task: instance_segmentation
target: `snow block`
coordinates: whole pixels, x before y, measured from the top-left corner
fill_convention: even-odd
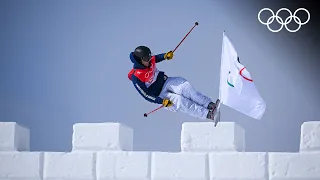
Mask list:
[[[269,153],[269,179],[272,180],[320,180],[320,152],[290,153],[279,152],[279,153],[273,152],[275,153]]]
[[[151,167],[151,180],[177,180],[175,179],[183,180],[194,180],[192,179],[201,180],[208,180],[209,176],[207,162],[207,156],[205,153],[189,152],[152,152]]]
[[[223,151],[245,151],[245,131],[239,126],[235,123],[231,122],[220,122],[218,126],[214,127],[214,122],[187,122],[183,123],[181,133],[181,151],[185,152],[190,151],[198,152]]]
[[[18,124],[15,122],[0,122],[0,151],[30,151],[30,133],[29,129],[23,126]]]
[[[133,130],[126,126],[119,123],[78,123],[73,125],[73,130],[72,151],[81,150],[97,151],[108,150],[120,150],[129,151],[133,149]]]
[[[308,122],[304,122],[301,127],[301,131],[300,146],[300,151],[320,151],[320,121],[312,121]]]
[[[0,152],[0,179],[3,180],[42,180],[43,164],[43,153],[39,152],[20,152],[14,151],[12,152]]]
[[[209,166],[210,180],[264,180],[268,180],[268,158],[267,153],[259,152],[225,152],[227,153],[221,152],[215,152],[213,153],[209,153],[208,158],[209,156]]]
[[[151,154],[148,152],[134,152],[116,151],[110,152],[98,152],[97,155],[97,180],[150,180],[150,168]]]
[[[95,180],[95,152],[44,152],[44,180]]]

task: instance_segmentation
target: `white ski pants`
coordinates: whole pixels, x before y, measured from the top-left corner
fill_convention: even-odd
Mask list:
[[[162,98],[166,98],[171,100],[173,104],[172,106],[165,108],[168,110],[175,112],[179,111],[201,119],[206,119],[208,112],[207,106],[211,101],[211,99],[194,89],[192,85],[185,79],[181,77],[168,77],[161,92],[159,96]]]

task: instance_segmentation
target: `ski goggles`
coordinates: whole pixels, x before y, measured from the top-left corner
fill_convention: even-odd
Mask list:
[[[143,56],[142,61],[146,62],[150,62],[152,57],[151,54],[150,56],[144,57]]]

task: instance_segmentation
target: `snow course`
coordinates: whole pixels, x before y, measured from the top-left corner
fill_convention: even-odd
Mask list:
[[[301,129],[300,148],[299,152],[245,152],[245,130],[234,122],[220,122],[216,128],[212,122],[187,122],[182,124],[181,133],[181,152],[160,152],[134,151],[133,129],[123,124],[110,122],[102,123],[79,123],[73,125],[72,152],[30,152],[30,132],[28,128],[14,122],[0,122],[0,180],[320,180],[320,121],[310,121],[302,124]]]

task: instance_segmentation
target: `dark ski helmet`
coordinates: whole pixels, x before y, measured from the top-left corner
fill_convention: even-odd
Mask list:
[[[138,58],[140,59],[138,60],[142,60],[147,62],[150,61],[151,57],[151,51],[148,47],[144,46],[138,46],[134,51],[134,55]]]

